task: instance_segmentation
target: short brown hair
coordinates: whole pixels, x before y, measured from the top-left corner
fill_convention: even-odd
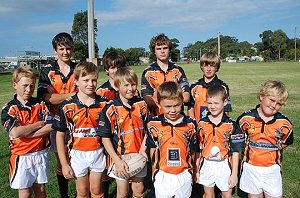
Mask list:
[[[111,67],[115,67],[119,68],[127,66],[126,65],[126,59],[124,55],[116,51],[111,51],[107,53],[106,53],[103,58],[103,67],[106,71],[107,70]]]
[[[159,104],[161,102],[159,101],[166,99],[170,100],[175,99],[179,99],[183,101],[183,93],[182,89],[178,83],[173,81],[168,81],[163,83],[158,87],[157,92],[157,99]]]
[[[217,55],[213,52],[208,52],[204,54],[203,54],[201,58],[200,59],[200,64],[201,70],[204,65],[214,65],[212,66],[216,67],[216,72],[218,72],[220,68],[221,61],[218,55]]]
[[[209,87],[208,88],[206,96],[208,98],[216,96],[221,96],[221,97],[224,102],[227,97],[226,89],[220,84],[215,84]]]
[[[63,45],[63,46],[72,48],[73,50],[74,46],[74,42],[73,39],[70,34],[65,32],[60,32],[62,33],[59,33],[53,38],[52,43],[53,49],[55,49],[56,50],[59,45]]]
[[[75,80],[78,80],[81,76],[83,77],[90,74],[94,74],[98,75],[98,68],[94,63],[90,62],[82,62],[77,64],[74,70],[74,76]]]
[[[36,76],[33,72],[33,71],[30,67],[24,66],[20,67],[18,67],[13,73],[12,78],[12,82],[14,82],[18,83],[22,77],[24,77],[36,80]]]
[[[155,52],[155,48],[156,46],[167,45],[169,48],[170,51],[172,48],[172,43],[168,37],[164,34],[160,34],[156,36],[151,39],[149,47],[150,49],[153,53]]]
[[[126,81],[130,83],[134,83],[138,84],[138,78],[136,74],[131,68],[127,67],[122,67],[117,70],[114,77],[114,86],[118,88],[119,88],[121,83],[124,81]]]

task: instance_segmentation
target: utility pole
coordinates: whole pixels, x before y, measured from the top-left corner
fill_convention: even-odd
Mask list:
[[[220,32],[218,32],[218,55],[220,59]]]
[[[88,57],[89,62],[92,62],[93,58],[95,58],[95,50],[94,28],[94,0],[88,0],[88,43],[89,59]]]
[[[297,40],[296,37],[297,39],[296,32],[297,26],[295,26],[295,34],[294,45],[295,49],[294,56],[295,63],[297,60],[297,49],[296,40]]]

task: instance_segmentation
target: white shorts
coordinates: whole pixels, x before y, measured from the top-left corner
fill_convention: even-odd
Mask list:
[[[103,148],[99,148],[99,149],[92,151],[87,151],[71,150],[70,155],[71,156],[70,163],[76,177],[82,177],[88,174],[89,170],[95,172],[99,172],[99,173],[103,172],[106,166],[106,157],[104,153],[104,149]]]
[[[182,172],[178,174],[171,174],[160,170],[155,174],[153,180],[154,180],[155,196],[161,198],[170,198],[174,196],[177,198],[187,198],[191,196],[192,189],[192,185],[193,181],[192,180],[192,173],[190,172],[187,169]]]
[[[267,167],[255,166],[245,162],[243,164],[243,168],[240,180],[240,189],[244,191],[245,192],[252,194],[259,194],[263,192],[269,195],[270,196],[275,197],[282,196],[282,178],[279,165],[275,164],[271,166]]]
[[[147,163],[144,168],[137,174],[134,176],[135,178],[140,177],[138,178],[143,178],[147,176]],[[109,167],[108,172],[108,176],[112,178],[114,178],[120,180],[130,180],[133,178],[128,178],[126,179],[116,176],[112,170],[111,172],[111,167]]]
[[[28,188],[32,187],[34,183],[41,184],[47,183],[49,179],[49,156],[48,149],[44,149],[44,150],[20,156],[12,155],[10,159],[10,184],[11,188],[16,189],[21,189]]]
[[[214,187],[215,185],[222,191],[228,191],[229,189],[229,179],[231,175],[231,169],[229,164],[228,159],[221,161],[216,161],[208,160],[204,159],[202,166],[200,168],[200,181],[196,182],[198,183],[208,187]]]

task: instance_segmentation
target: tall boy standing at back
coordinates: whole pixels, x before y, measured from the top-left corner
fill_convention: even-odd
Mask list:
[[[186,103],[190,100],[189,88],[189,84],[187,78],[183,69],[179,66],[169,61],[170,53],[172,47],[172,43],[166,35],[161,34],[152,38],[150,42],[150,50],[155,54],[156,58],[156,62],[147,67],[144,71],[141,78],[141,95],[144,99],[149,107],[152,115],[158,115],[162,113],[157,105],[157,101],[156,92],[159,85],[166,81],[174,81],[178,83],[182,87],[183,91],[183,102]]]
[[[258,98],[260,102],[255,108],[242,114],[237,120],[242,130],[246,135],[246,148],[244,152],[242,171],[240,181],[240,189],[248,193],[248,198],[278,198],[282,197],[282,177],[281,173],[282,169],[282,159],[283,149],[292,144],[293,142],[293,132],[292,123],[283,115],[279,111],[283,105],[288,101],[288,92],[286,87],[281,81],[267,81],[258,94]]]
[[[38,97],[43,98],[47,102],[50,107],[50,110],[53,115],[56,113],[57,107],[61,102],[73,95],[77,90],[74,82],[74,78],[73,71],[76,65],[71,59],[74,46],[73,40],[71,36],[67,33],[62,32],[58,34],[53,38],[52,43],[53,49],[58,59],[52,64],[47,65],[42,69],[40,74],[37,93]],[[60,194],[61,198],[68,198],[68,180],[66,180],[62,174],[61,165],[57,153],[55,135],[56,137],[56,133],[51,133],[51,149],[55,152],[56,156],[57,164],[57,177]]]
[[[46,197],[45,184],[49,179],[49,159],[48,154],[49,140],[49,136],[46,134],[52,131],[51,124],[46,124],[46,119],[50,118],[48,109],[46,106],[45,102],[40,99],[34,98],[32,96],[34,92],[36,77],[32,70],[26,67],[19,67],[14,71],[12,80],[14,89],[17,90],[13,100],[8,103],[3,107],[1,117],[1,123],[6,131],[9,132],[11,155],[9,161],[9,180],[11,188],[18,189],[20,198],[30,198],[33,192],[34,196],[42,198]]]
[[[188,104],[189,108],[188,109],[188,113],[191,117],[196,119],[198,123],[200,119],[205,117],[208,111],[207,110],[207,106],[206,95],[208,87],[215,84],[219,84],[223,86],[225,88],[227,96],[226,95],[227,104],[225,107],[225,111],[228,115],[231,110],[231,103],[229,93],[229,88],[226,83],[225,83],[217,77],[216,72],[218,72],[220,68],[221,61],[220,59],[215,53],[211,52],[207,52],[201,57],[200,62],[200,69],[202,70],[203,74],[203,78],[199,79],[197,82],[192,84],[190,88],[191,94],[190,101]]]

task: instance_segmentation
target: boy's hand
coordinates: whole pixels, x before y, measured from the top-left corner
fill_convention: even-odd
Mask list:
[[[146,159],[148,162],[148,157],[145,151],[141,151],[140,149],[139,154],[143,155]]]
[[[126,162],[119,158],[119,160],[115,162],[115,173],[114,173],[117,177],[124,178],[129,178],[129,173],[128,175],[129,169],[129,168]]]
[[[236,186],[238,179],[239,178],[235,175],[231,175],[229,179],[229,188],[231,189]]]
[[[67,165],[63,166],[62,167],[62,172],[63,174],[66,179],[74,179],[75,177],[74,171],[73,170],[71,166]]]

